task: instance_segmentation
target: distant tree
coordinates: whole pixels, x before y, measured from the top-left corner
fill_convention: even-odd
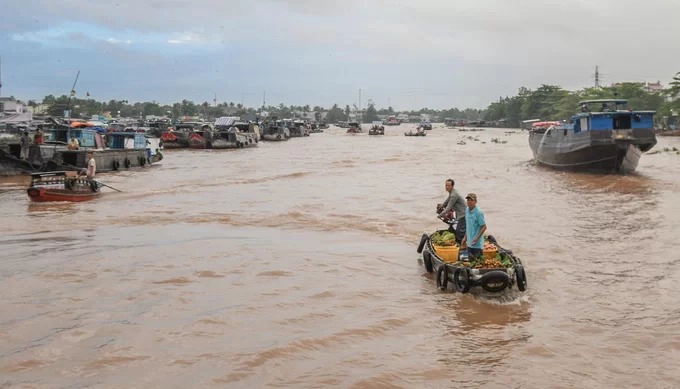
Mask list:
[[[379,120],[377,113],[377,111],[373,103],[370,103],[367,108],[363,115],[363,121],[368,123]]]

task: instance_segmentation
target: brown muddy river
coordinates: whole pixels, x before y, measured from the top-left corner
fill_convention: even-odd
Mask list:
[[[236,151],[166,151],[162,165],[141,171],[99,175],[99,179],[125,193],[104,189],[104,195],[92,202],[76,204],[31,204],[25,192],[26,178],[3,179],[0,189],[1,250],[0,259],[0,387],[35,388],[279,388],[680,388],[680,255],[676,241],[680,227],[680,155],[671,152],[643,156],[637,174],[625,177],[553,172],[533,165],[526,135],[493,128],[482,132],[460,132],[436,126],[425,138],[403,137],[404,128],[386,127],[387,136],[347,135],[339,128],[282,143],[261,143],[259,148]],[[416,247],[421,234],[444,226],[434,215],[435,204],[445,199],[444,180],[452,176],[460,193],[476,192],[491,234],[524,260],[530,290],[501,297],[438,291],[420,262]],[[680,139],[661,138],[656,148],[680,146]],[[456,143],[465,136],[476,136],[485,142]],[[507,145],[488,142],[492,137],[508,141]]]

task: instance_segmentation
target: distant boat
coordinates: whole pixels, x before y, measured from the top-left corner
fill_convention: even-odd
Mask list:
[[[348,134],[352,134],[361,133],[363,132],[359,123],[357,122],[350,122],[348,123],[349,127],[347,131]]]
[[[76,177],[77,173],[64,171],[33,173],[31,183],[27,191],[30,200],[34,202],[53,202],[57,201],[78,202],[92,200],[100,195],[100,184],[96,181]]]
[[[547,122],[534,122],[528,138],[536,162],[556,169],[594,171],[625,173],[634,171],[643,152],[649,151],[657,142],[654,130],[654,111],[633,111],[624,109],[628,100],[611,99],[609,100],[588,100],[579,103],[581,112],[572,116],[571,123]],[[601,105],[599,110],[590,109],[596,105]]]
[[[397,126],[401,124],[401,120],[393,116],[388,118],[384,125],[389,126]]]

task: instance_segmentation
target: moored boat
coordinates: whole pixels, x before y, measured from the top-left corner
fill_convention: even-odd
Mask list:
[[[444,291],[451,282],[455,291],[462,293],[469,293],[473,287],[479,287],[488,293],[497,293],[511,289],[516,284],[519,291],[527,291],[527,279],[522,261],[513,252],[500,246],[492,235],[486,236],[482,258],[468,260],[467,251],[456,244],[455,239],[456,220],[447,221],[440,219],[449,225],[448,230],[439,230],[432,234],[423,234],[417,249],[417,253],[422,253],[423,265],[428,273],[435,273],[436,286]],[[447,243],[446,239],[450,239]]]
[[[194,132],[190,134],[188,140],[189,144],[189,148],[196,149],[212,149],[213,131],[211,127],[205,124],[200,130],[194,130]]]
[[[100,195],[101,184],[96,181],[77,177],[77,172],[59,171],[53,172],[35,173],[31,174],[31,183],[27,191],[30,200],[34,202],[53,202],[57,201],[78,202],[92,200]]]
[[[271,123],[266,126],[263,137],[264,140],[269,141],[288,141],[290,138],[290,133],[288,128],[283,125],[279,123]]]
[[[188,148],[189,146],[189,137],[194,131],[194,125],[190,124],[179,124],[174,127],[162,132],[161,138],[165,149]]]
[[[401,124],[401,120],[393,116],[390,116],[385,123],[386,126],[397,126]]]
[[[596,171],[610,173],[629,173],[636,169],[642,153],[650,150],[657,142],[653,124],[655,111],[635,111],[624,109],[627,104],[627,100],[617,99],[603,100],[583,101],[579,103],[581,112],[572,116],[571,123],[552,123],[547,129],[544,122],[533,123],[529,135],[529,143],[536,163],[556,169],[569,170]],[[590,108],[595,105],[602,105],[598,111]]]

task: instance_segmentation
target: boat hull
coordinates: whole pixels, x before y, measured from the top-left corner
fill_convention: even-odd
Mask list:
[[[384,131],[376,130],[369,130],[368,136],[369,135],[385,135]]]
[[[33,202],[79,202],[91,200],[96,198],[100,195],[99,191],[95,192],[88,188],[81,190],[54,189],[42,187],[31,187],[27,189],[28,198]]]
[[[577,171],[584,171],[625,174],[635,171],[643,152],[649,150],[656,142],[653,130],[645,131],[636,131],[638,136],[622,137],[617,140],[617,134],[611,131],[585,132],[576,134],[569,132],[565,133],[558,129],[552,133],[531,132],[529,137],[529,141],[536,163],[545,166],[558,170]]]
[[[410,137],[422,136],[423,137],[427,135],[424,133],[404,133],[405,136]]]
[[[264,134],[263,136],[263,140],[268,141],[288,141],[291,137],[285,134]]]

